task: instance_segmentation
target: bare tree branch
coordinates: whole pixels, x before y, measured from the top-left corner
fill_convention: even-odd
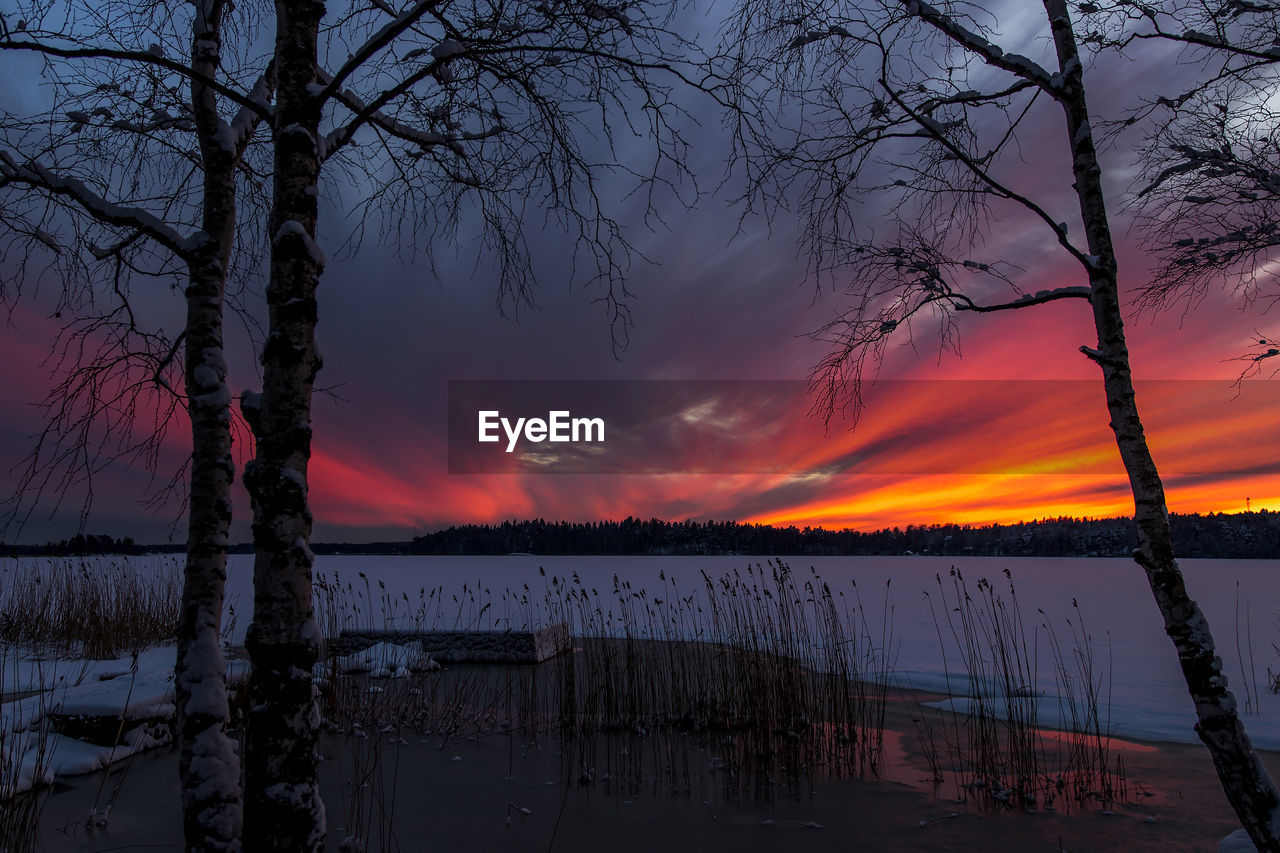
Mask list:
[[[35,160],[19,165],[9,152],[0,150],[0,189],[12,182],[46,190],[57,195],[67,197],[100,222],[132,229],[145,235],[184,260],[190,258],[204,236],[198,233],[185,238],[160,218],[145,209],[125,207],[109,202],[89,189],[79,180],[57,176]]]
[[[934,6],[919,0],[896,0],[907,14],[917,17],[942,33],[952,42],[980,57],[989,65],[1016,75],[1032,83],[1056,98],[1060,89],[1060,82],[1055,82],[1054,76],[1036,63],[1019,54],[1007,53],[981,35],[963,26],[952,16],[945,14]]]
[[[189,66],[155,53],[123,50],[104,47],[66,48],[40,42],[0,38],[0,50],[19,52],[31,52],[55,58],[123,61],[165,70],[198,82],[258,116],[259,120],[269,120],[271,115],[270,108],[257,99],[196,71]]]

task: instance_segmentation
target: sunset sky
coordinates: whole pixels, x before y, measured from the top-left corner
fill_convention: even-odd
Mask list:
[[[534,517],[580,521],[620,517],[703,518],[865,529],[913,523],[991,523],[1055,516],[1116,516],[1132,513],[1132,500],[1109,429],[1098,370],[1077,348],[1097,343],[1086,301],[1070,299],[1029,310],[962,319],[962,355],[942,351],[926,323],[892,344],[878,376],[895,381],[873,396],[859,424],[836,418],[828,429],[806,413],[813,400],[798,396],[781,417],[739,412],[732,427],[764,464],[742,464],[743,472],[690,473],[666,458],[662,474],[449,474],[445,412],[449,380],[805,380],[826,349],[807,336],[846,304],[847,296],[807,277],[793,220],[783,211],[770,224],[732,205],[733,185],[715,192],[724,170],[725,140],[714,117],[689,128],[691,166],[705,192],[694,207],[666,206],[666,227],[646,230],[636,200],[620,200],[614,210],[650,263],[637,259],[629,274],[634,322],[628,347],[614,358],[606,317],[591,288],[571,287],[566,244],[553,232],[534,239],[540,280],[536,307],[498,313],[493,271],[473,263],[470,247],[436,247],[439,282],[425,265],[369,244],[351,258],[336,249],[351,228],[350,187],[332,190],[323,212],[321,243],[331,257],[321,285],[319,340],[326,359],[314,408],[311,493],[317,541],[402,539],[450,524]],[[1249,344],[1276,326],[1264,307],[1216,294],[1193,307],[1127,316],[1139,402],[1175,513],[1280,508],[1280,398],[1273,380],[1233,389]],[[36,293],[19,300],[0,339],[0,362],[8,367],[0,393],[0,492],[11,493],[41,420],[36,404],[50,385],[47,355],[58,321],[48,316],[48,295]],[[163,542],[181,507],[171,500],[156,511],[143,506],[149,476],[139,469],[107,468],[96,475],[87,530]],[[1034,227],[997,223],[985,249],[1020,265],[1025,291],[1082,283],[1079,268]],[[18,538],[30,542],[71,535],[79,528],[83,491],[75,488],[57,508],[49,495],[34,510]],[[1032,161],[1015,177],[1027,192],[1039,192],[1065,221],[1077,219],[1067,177]],[[1117,69],[1101,63],[1086,74],[1098,111],[1117,106],[1109,80],[1144,86],[1166,72],[1156,65]],[[1148,265],[1122,212],[1113,213],[1114,231],[1121,242],[1121,280],[1128,293],[1145,281]],[[1061,116],[1046,112],[1024,147],[1065,164]],[[241,329],[229,341],[233,390],[258,387],[253,352]],[[1123,142],[1107,153],[1109,187],[1119,195],[1132,173]],[[188,439],[183,423],[173,423],[158,479],[167,480]],[[233,541],[248,540],[248,497],[237,483]],[[165,295],[155,301],[155,315],[176,333],[181,300]],[[1033,394],[974,382],[991,379],[1035,381]],[[1005,29],[1014,45],[1036,34],[1012,19]],[[4,68],[34,76],[34,66],[10,64]]]

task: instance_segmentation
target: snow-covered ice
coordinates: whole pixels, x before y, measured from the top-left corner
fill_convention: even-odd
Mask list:
[[[162,744],[143,721],[169,720],[175,715],[173,681],[176,646],[163,646],[144,650],[137,655],[102,661],[41,660],[33,656],[9,661],[5,667],[5,690],[35,693],[0,704],[0,779],[10,780],[13,761],[20,763],[17,792],[50,782],[54,775],[73,775],[92,772],[111,762]],[[121,743],[111,746],[95,745],[42,729],[45,716],[51,715],[121,717],[127,720]],[[227,663],[228,682],[237,683],[247,678],[248,662],[236,659]],[[0,789],[0,796],[10,792]]]
[[[932,691],[946,686],[937,633],[926,592],[938,603],[937,574],[949,583],[949,568],[959,566],[972,589],[980,577],[990,579],[999,591],[1008,592],[1003,570],[1010,569],[1028,634],[1039,631],[1041,654],[1037,689],[1046,725],[1058,720],[1058,694],[1042,625],[1051,624],[1066,652],[1071,646],[1069,623],[1078,621],[1071,602],[1077,599],[1100,688],[1102,725],[1111,735],[1170,742],[1197,743],[1194,709],[1142,569],[1127,558],[913,557],[783,557],[801,583],[812,565],[833,590],[843,589],[850,598],[855,580],[869,620],[879,625],[887,586],[892,615],[891,671],[897,682]],[[318,556],[316,572],[364,587],[356,573],[365,572],[376,597],[380,580],[392,598],[406,594],[416,607],[421,589],[443,588],[440,627],[451,628],[464,583],[477,595],[477,607],[492,603],[475,628],[520,630],[554,621],[538,609],[553,576],[569,580],[576,574],[586,589],[612,590],[614,576],[654,595],[675,579],[683,596],[703,591],[702,571],[713,578],[766,561],[765,557],[574,557],[521,555],[501,557],[389,556]],[[1257,704],[1241,716],[1256,747],[1280,750],[1280,697],[1266,691],[1266,670],[1280,668],[1272,643],[1277,641],[1280,610],[1280,560],[1182,560],[1189,591],[1203,609],[1214,634],[1230,686],[1244,710],[1246,683]],[[230,557],[229,595],[251,601],[252,556]],[[953,655],[949,666],[954,695],[962,698],[968,685]],[[514,603],[528,586],[529,605]],[[248,624],[241,607],[240,625]],[[507,589],[517,594],[502,600]]]
[[[833,590],[844,590],[851,602],[854,581],[873,630],[884,612],[885,594],[892,609],[889,666],[893,679],[905,686],[951,693],[960,704],[968,694],[968,682],[954,657],[943,667],[928,592],[938,606],[937,574],[947,583],[950,566],[959,566],[971,586],[984,576],[1005,591],[1004,569],[1011,570],[1027,632],[1038,635],[1045,655],[1044,624],[1052,625],[1065,649],[1071,647],[1069,624],[1083,619],[1100,692],[1100,722],[1107,733],[1136,738],[1197,744],[1194,710],[1142,570],[1127,559],[920,557],[785,558],[801,583],[812,565]],[[316,572],[365,589],[364,572],[374,595],[405,596],[417,607],[421,590],[441,589],[437,622],[426,627],[454,628],[464,583],[476,598],[477,619],[467,616],[455,627],[522,630],[555,621],[541,610],[553,576],[579,580],[585,589],[612,590],[614,576],[654,595],[676,580],[682,595],[702,594],[702,572],[714,578],[766,561],[763,557],[401,557],[319,556]],[[1266,670],[1280,668],[1272,643],[1277,639],[1276,615],[1280,613],[1280,560],[1184,560],[1182,564],[1190,592],[1203,607],[1251,738],[1260,749],[1280,749],[1280,697],[1266,691]],[[0,723],[6,731],[29,727],[54,700],[64,708],[101,709],[124,700],[132,659],[87,664],[26,661],[5,666],[4,684],[56,684],[48,693],[1,706]],[[132,710],[161,713],[172,706],[173,648],[144,651],[128,704]],[[237,610],[235,643],[241,641],[251,618],[252,555],[230,557],[227,599]],[[414,648],[384,644],[355,656],[361,670],[391,677],[413,667]],[[1044,658],[1032,691],[1039,695],[1038,718],[1047,726],[1059,721],[1059,697],[1051,659]],[[1259,691],[1246,711],[1246,689]]]
[[[167,741],[158,738],[148,731],[146,726],[138,726],[124,733],[120,744],[113,746],[96,745],[57,733],[48,735],[46,749],[51,757],[48,767],[50,773],[55,777],[89,774],[142,751],[164,745]]]

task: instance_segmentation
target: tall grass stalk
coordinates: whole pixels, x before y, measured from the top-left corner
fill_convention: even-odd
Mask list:
[[[39,725],[18,731],[0,719],[0,849],[17,851],[35,849],[39,823],[47,798],[47,793],[42,789],[52,757],[46,725]],[[20,659],[16,649],[8,644],[0,642],[0,696],[8,699],[32,686],[19,676]],[[42,700],[36,712],[43,718],[46,709]]]
[[[395,596],[359,573],[351,582],[332,576],[317,582],[317,611],[328,634],[382,627],[418,630],[528,630],[561,619],[571,624],[575,648],[545,665],[528,667],[461,665],[400,680],[339,677],[337,667],[328,669],[323,689],[326,716],[337,730],[367,734],[392,725],[433,736],[438,744],[495,733],[506,736],[513,757],[518,739],[557,738],[566,779],[588,786],[606,778],[615,789],[629,786],[689,796],[708,770],[726,797],[807,791],[818,778],[877,775],[881,770],[894,655],[893,612],[888,587],[868,606],[857,583],[835,590],[814,570],[797,573],[779,560],[684,584],[660,571],[657,584],[646,590],[617,575],[601,586],[541,573],[541,589],[492,590],[481,583],[466,583],[457,594],[438,587]],[[960,796],[976,795],[1003,807],[1042,808],[1088,799],[1108,803],[1125,795],[1124,767],[1110,745],[1105,687],[1111,668],[1095,665],[1092,640],[1077,606],[1061,640],[1043,613],[1038,620],[1024,618],[1011,578],[971,585],[955,570],[929,594],[945,675],[967,707],[962,714],[912,708],[918,743],[936,783],[952,779]],[[1078,734],[1052,737],[1042,719],[1043,683],[1053,685],[1059,723]]]
[[[53,656],[109,659],[173,640],[179,611],[182,579],[181,562],[173,557],[142,565],[124,558],[87,557],[83,558],[51,558],[32,563],[15,559],[0,561],[0,643],[39,649]]]
[[[961,797],[975,794],[997,805],[1027,809],[1052,808],[1090,800],[1107,806],[1127,794],[1121,757],[1111,755],[1109,697],[1102,697],[1103,683],[1109,684],[1110,664],[1105,669],[1095,666],[1092,636],[1087,632],[1078,604],[1074,600],[1068,643],[1061,642],[1050,620],[1041,609],[1039,625],[1028,625],[1021,612],[1010,574],[1006,569],[1003,594],[987,579],[980,579],[972,590],[960,571],[952,567],[947,579],[936,576],[937,592],[928,596],[941,648],[949,705],[956,712],[944,715],[934,730],[936,716],[922,707],[915,717],[932,749],[945,751]],[[1048,723],[1040,718],[1042,697],[1040,665],[1042,643],[1053,665],[1051,675],[1058,713]],[[1053,728],[1064,728],[1072,735],[1053,735]],[[944,761],[936,756],[930,763],[941,770]]]

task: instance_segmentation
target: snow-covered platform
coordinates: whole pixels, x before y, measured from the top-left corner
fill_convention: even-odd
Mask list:
[[[326,640],[331,655],[347,655],[378,643],[417,643],[433,660],[444,663],[480,662],[487,663],[539,663],[571,649],[571,634],[567,622],[560,622],[531,631],[459,631],[400,629],[344,629],[338,637]]]

